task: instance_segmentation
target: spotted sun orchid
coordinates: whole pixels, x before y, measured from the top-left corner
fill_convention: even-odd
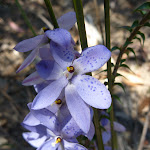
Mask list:
[[[23,133],[23,136],[26,141],[30,144],[35,147],[39,150],[46,150],[48,149],[53,150],[57,149],[62,150],[64,149],[69,150],[81,149],[86,150],[83,146],[77,143],[76,137],[82,134],[83,134],[83,132],[77,125],[71,116],[66,106],[67,105],[62,105],[62,106],[57,114],[57,117],[47,109],[35,110],[31,110],[31,111],[25,118],[22,124],[25,128],[31,131],[32,132]],[[93,138],[94,133],[94,129],[93,124],[91,124],[91,128],[87,136],[90,140]]]
[[[23,52],[31,51],[32,49],[32,51],[29,55],[24,61],[21,66],[20,66],[16,72],[19,72],[32,63],[36,56],[39,55],[39,48],[44,46],[45,44],[49,43],[49,40],[45,34],[41,35],[39,35],[35,37],[28,39],[24,40],[16,45],[14,48],[16,51]],[[69,12],[67,13],[62,16],[57,20],[59,27],[64,29],[69,30],[72,28],[76,21],[76,17],[75,12]],[[44,48],[43,51],[44,53]]]
[[[69,49],[71,42],[60,38],[60,34],[56,34],[54,30],[53,32],[47,31],[45,33],[48,37],[53,35],[53,41],[50,42],[50,47],[52,55],[55,61],[49,60],[42,60],[36,65],[36,69],[40,77],[46,80],[55,80],[47,86],[37,94],[32,104],[32,109],[36,110],[44,108],[52,104],[57,98],[60,94],[63,89],[65,89],[65,97],[68,108],[72,116],[80,128],[86,133],[89,131],[90,125],[90,110],[89,105],[96,108],[102,109],[106,109],[110,107],[111,101],[111,97],[109,92],[105,86],[96,79],[88,75],[84,75],[85,73],[94,71],[98,69],[106,63],[110,57],[111,53],[105,46],[101,45],[94,46],[89,48],[85,49],[79,58],[75,59],[75,55],[72,50]],[[59,39],[59,44],[56,43],[57,39]],[[68,36],[69,32],[65,35]]]

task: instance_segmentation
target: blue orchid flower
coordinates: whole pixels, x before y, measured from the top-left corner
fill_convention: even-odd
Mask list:
[[[31,104],[28,105],[31,111],[25,118],[22,124],[25,128],[31,131],[32,132],[23,133],[23,136],[26,141],[33,146],[39,149],[36,150],[46,150],[48,149],[53,150],[57,149],[62,150],[66,150],[71,149],[69,150],[77,149],[81,149],[86,150],[86,148],[79,144],[77,140],[76,141],[76,137],[82,134],[84,135],[86,134],[78,127],[74,120],[71,116],[67,107],[64,103],[59,110],[59,112],[55,113],[55,114],[50,111],[49,112],[49,108],[45,108],[40,110],[33,110],[30,108]],[[91,127],[89,132],[86,136],[91,140],[93,138],[94,134],[94,126],[91,122]]]
[[[49,43],[49,38],[47,38],[46,34],[42,34],[44,35],[39,35],[35,37],[28,39],[24,40],[16,45],[14,48],[16,51],[21,52],[27,52],[32,50],[32,51],[29,55],[24,61],[20,67],[18,68],[16,72],[18,73],[19,72],[32,63],[35,58],[35,57],[39,55],[39,49],[42,48],[42,54],[43,52],[45,53],[44,49],[45,45]],[[62,16],[57,20],[58,22],[59,27],[63,29],[70,30],[74,25],[76,21],[76,16],[75,12],[69,12],[67,13]],[[75,41],[71,40],[72,44],[74,44],[74,42]],[[49,44],[48,47],[46,48],[49,48]],[[68,40],[67,38],[66,40]],[[63,30],[62,31],[63,33]]]

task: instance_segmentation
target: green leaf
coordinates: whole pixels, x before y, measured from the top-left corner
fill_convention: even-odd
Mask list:
[[[121,76],[122,77],[127,78],[125,76],[119,73],[117,73],[116,76],[117,77]]]
[[[132,25],[131,28],[134,28],[138,26],[139,25],[139,21],[137,20],[135,20]]]
[[[129,39],[127,39],[123,47],[127,47],[128,45],[134,43],[132,42],[127,40]]]
[[[130,68],[125,64],[120,64],[120,67],[124,67],[130,70]]]
[[[121,64],[127,60],[125,59],[121,59],[120,64]]]
[[[136,36],[132,39],[137,39],[140,43],[141,45],[141,39],[138,37]]]
[[[149,27],[150,27],[150,23],[148,22],[147,22],[143,25]]]
[[[122,83],[120,83],[117,82],[113,84],[116,85],[117,85],[121,87],[125,93],[126,93],[125,89]]]
[[[134,54],[134,55],[136,59],[136,55],[133,49],[134,48],[128,47],[127,50],[128,50]]]
[[[115,94],[112,94],[112,97],[120,102],[121,102],[120,98]]]
[[[137,34],[140,35],[143,40],[143,46],[145,41],[145,37],[144,33],[143,33],[139,31],[138,32]]]
[[[112,108],[112,106],[111,106],[107,109],[107,113],[111,113],[110,112]]]
[[[150,8],[150,2],[146,2],[140,6],[136,9],[135,8],[134,12],[139,12],[143,15],[145,15]]]
[[[114,46],[113,48],[112,46],[111,52],[116,50],[120,50],[120,48],[116,46]]]
[[[119,28],[122,28],[128,30],[130,32],[132,32],[132,28],[129,26],[122,26]]]

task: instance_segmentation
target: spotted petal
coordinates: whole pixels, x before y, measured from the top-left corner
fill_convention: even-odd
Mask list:
[[[24,40],[18,43],[14,48],[16,51],[22,52],[26,52],[36,48],[42,41],[43,43],[47,41],[47,38],[43,35],[39,35],[37,36],[36,36],[32,38]]]
[[[111,97],[110,93],[107,88],[106,88],[104,84],[103,84],[98,80],[97,79],[87,75],[77,75],[72,81],[72,82],[75,86],[78,93],[83,100],[89,105],[96,108],[101,109],[106,109],[110,107],[111,103]]]
[[[79,74],[83,74],[85,73],[94,71],[98,69],[104,65],[110,58],[111,57],[111,53],[105,46],[101,45],[97,45],[97,46],[90,47],[84,50],[82,54],[83,55],[79,57],[79,58],[74,61],[73,65],[78,73]]]
[[[39,50],[37,47],[36,49],[32,50],[32,51],[24,61],[21,66],[17,69],[16,73],[18,73],[19,72],[32,63],[35,58],[38,54]]]
[[[68,108],[69,109],[71,114],[75,121],[82,130],[83,131],[87,134],[90,128],[91,117],[90,116],[90,110],[88,105],[84,103],[84,102],[76,90],[75,86],[72,84],[68,84],[66,88],[65,89],[65,93],[66,101]]]
[[[54,42],[65,48],[69,47],[72,41],[72,39],[71,35],[67,30],[59,28],[52,30],[48,30],[45,32],[46,36]]]
[[[55,61],[51,60],[42,60],[36,65],[36,69],[38,73],[43,79],[48,80],[55,80],[60,78],[63,74],[63,70],[61,68]]]
[[[42,90],[42,91],[39,92],[35,98],[32,104],[32,109],[41,109],[46,107],[52,104],[57,98],[60,94],[64,87],[67,85],[68,81],[64,76],[59,79],[53,82]]]
[[[59,27],[64,29],[69,30],[73,27],[76,22],[76,16],[75,12],[69,12],[67,13],[62,16],[57,20]]]
[[[63,70],[66,70],[67,67],[71,65],[73,60],[74,60],[75,56],[75,54],[72,46],[71,44],[69,48],[64,48],[60,46],[52,41],[51,40],[50,47],[51,51],[54,58],[56,62],[60,65]]]

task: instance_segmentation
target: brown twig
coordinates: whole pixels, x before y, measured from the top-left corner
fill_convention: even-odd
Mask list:
[[[149,19],[150,15],[150,10],[142,19],[137,27],[132,31],[130,36],[128,37],[126,42],[124,43],[128,42],[131,42],[136,35],[137,33],[140,29]],[[113,75],[114,77],[113,82],[114,82],[117,72],[117,71],[119,67],[122,56],[125,52],[127,47],[128,47],[129,44],[124,44],[121,49],[118,57],[113,71]]]
[[[143,129],[141,137],[139,147],[138,145],[138,150],[142,150],[143,148],[145,138],[148,128],[150,117],[150,105],[149,107],[149,111],[146,116],[146,118]]]

